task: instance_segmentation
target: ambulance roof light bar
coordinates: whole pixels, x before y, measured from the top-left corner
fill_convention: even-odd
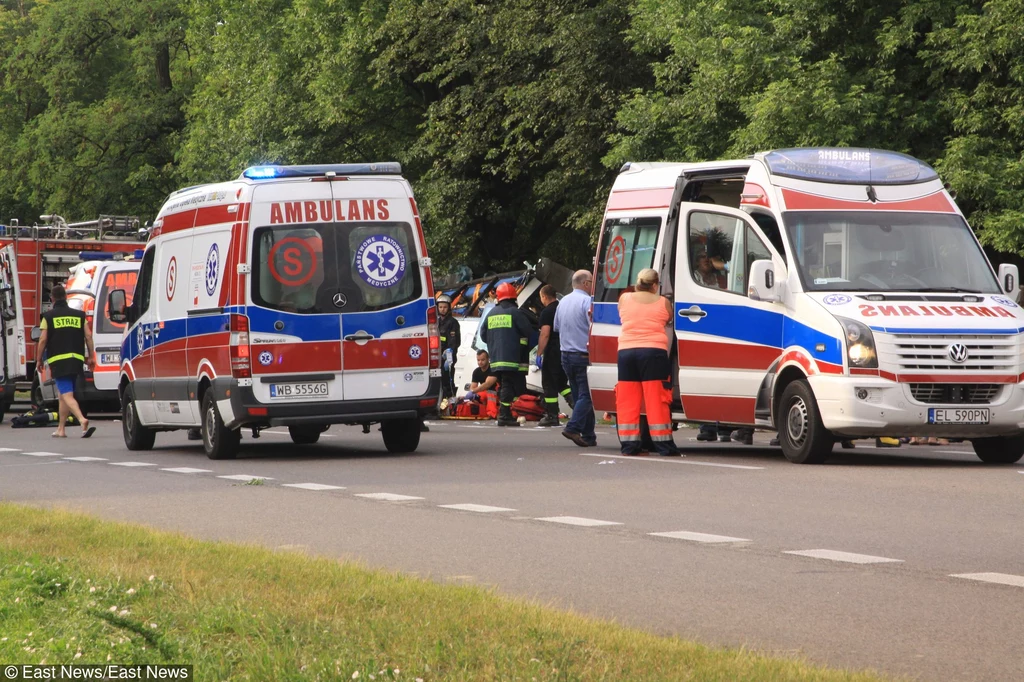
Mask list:
[[[874,149],[852,148],[797,148],[777,150],[764,154],[764,160],[771,174],[795,179],[842,184],[880,185],[912,184],[927,182],[938,178],[936,171],[922,161],[901,153]]]
[[[396,162],[384,162],[381,163],[335,164],[284,166],[278,165],[256,166],[247,168],[242,174],[242,178],[254,180],[285,178],[367,175],[400,175],[402,171],[400,163]]]

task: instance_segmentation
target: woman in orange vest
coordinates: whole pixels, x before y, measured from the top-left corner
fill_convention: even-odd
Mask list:
[[[657,271],[648,268],[639,272],[634,292],[621,294],[618,302],[621,330],[618,340],[618,380],[616,387],[617,430],[622,454],[631,455],[641,454],[640,416],[642,404],[645,408],[651,438],[659,455],[676,456],[681,454],[673,441],[670,411],[671,393],[671,367],[668,354],[669,342],[665,327],[672,318],[672,303],[667,299],[659,295],[659,276]]]

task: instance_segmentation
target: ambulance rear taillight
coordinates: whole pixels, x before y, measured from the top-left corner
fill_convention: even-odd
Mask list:
[[[428,347],[429,369],[439,369],[441,365],[440,360],[440,338],[437,313],[435,306],[430,306],[427,311],[428,331]]]
[[[247,317],[243,315],[231,314],[229,325],[230,333],[229,350],[232,378],[243,379],[251,378],[251,366],[249,340],[249,322]]]

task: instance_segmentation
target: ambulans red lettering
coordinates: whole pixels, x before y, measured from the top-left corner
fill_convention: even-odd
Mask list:
[[[271,206],[271,218],[270,220],[271,224],[276,224],[285,222],[283,217],[281,207],[279,203],[272,203]]]
[[[953,312],[944,306],[931,306],[933,310],[941,316],[952,316]]]
[[[362,204],[363,220],[376,220],[375,202],[372,200],[363,200]]]
[[[883,305],[884,306],[879,306],[879,310],[883,316],[900,315],[897,311],[895,306],[891,306]]]
[[[871,317],[877,315],[877,311],[875,310],[875,306],[865,304],[861,304],[860,307],[861,311],[861,315],[865,317]]]
[[[355,200],[335,200],[280,202],[273,202],[270,206],[270,224],[288,223],[339,222],[350,220],[387,220],[391,218],[388,199],[357,199]]]
[[[1003,317],[1014,318],[1015,316],[1013,313],[1001,307],[997,306],[994,309],[998,315]]]
[[[952,306],[951,308],[957,315],[964,316],[971,316],[971,312],[962,306]]]
[[[986,307],[971,307],[970,309],[975,315],[989,317],[997,317],[996,313],[990,309]]]
[[[909,306],[899,306],[900,314],[907,316],[917,316],[921,314]]]
[[[934,314],[927,306],[923,306],[925,307],[922,307],[922,314],[925,316],[934,316]]]

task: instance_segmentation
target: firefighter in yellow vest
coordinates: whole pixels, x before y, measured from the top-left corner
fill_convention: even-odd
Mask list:
[[[45,357],[59,395],[59,418],[57,429],[52,435],[59,438],[66,437],[65,428],[69,414],[73,414],[82,425],[82,438],[89,438],[96,430],[83,415],[74,396],[75,381],[81,373],[84,366],[91,369],[93,365],[94,350],[91,329],[83,312],[72,308],[68,305],[64,287],[58,284],[51,289],[50,296],[53,303],[52,309],[43,314],[40,323],[41,334],[38,341],[36,358],[41,362]]]

